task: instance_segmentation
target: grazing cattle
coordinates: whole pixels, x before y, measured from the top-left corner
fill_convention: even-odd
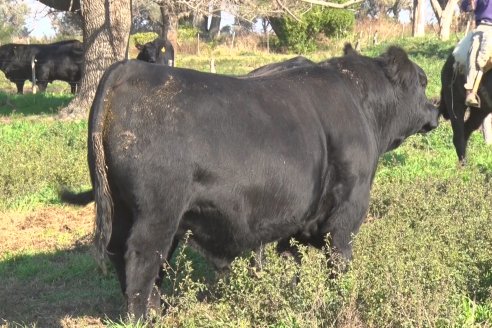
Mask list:
[[[450,120],[453,132],[453,143],[459,160],[461,164],[465,164],[466,160],[466,149],[468,141],[473,131],[479,128],[486,116],[492,112],[492,76],[490,72],[485,73],[482,79],[478,94],[481,101],[481,108],[470,108],[469,115],[465,122],[465,115],[466,109],[465,100],[466,96],[464,86],[466,79],[465,65],[466,59],[465,51],[457,51],[461,48],[468,49],[469,45],[466,44],[466,37],[460,43],[453,53],[449,55],[441,71],[441,96],[439,108],[440,112],[444,118]]]
[[[137,60],[145,61],[151,63],[155,63],[174,67],[174,48],[169,40],[160,38],[154,40],[143,45],[137,44],[136,47],[140,50],[137,56]],[[163,47],[165,50],[164,54],[162,51]]]
[[[286,246],[292,237],[300,243],[322,248],[327,237],[333,250],[349,260],[352,255],[352,237],[358,230],[366,214],[370,191],[379,158],[382,154],[397,147],[410,135],[437,127],[439,113],[425,96],[426,76],[421,68],[409,60],[403,49],[392,47],[377,58],[369,58],[355,53],[321,63],[292,68],[274,74],[248,78],[240,78],[167,67],[136,61],[119,62],[109,67],[101,80],[91,109],[89,121],[88,158],[93,190],[78,194],[67,193],[65,199],[74,203],[84,203],[95,198],[96,206],[95,242],[100,256],[109,256],[116,270],[123,292],[127,298],[129,313],[137,317],[145,316],[149,308],[160,306],[158,287],[162,279],[160,265],[171,256],[178,242],[189,231],[193,232],[188,243],[200,252],[218,269],[226,268],[234,258],[246,251],[274,241]]]
[[[82,43],[77,40],[69,40],[50,44],[35,44],[31,45],[19,44],[8,44],[0,47],[0,69],[10,81],[16,84],[18,93],[22,94],[25,81],[32,79],[31,59],[34,57],[36,62],[35,65],[36,83],[40,91],[44,91],[49,83],[55,80],[61,80],[69,83],[71,87],[71,92],[75,93],[81,78],[81,74],[83,59],[83,50]]]

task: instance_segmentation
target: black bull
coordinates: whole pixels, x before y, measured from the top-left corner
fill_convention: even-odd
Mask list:
[[[273,241],[285,244],[292,238],[304,244],[322,247],[328,235],[332,248],[349,260],[352,255],[351,237],[358,231],[367,211],[371,186],[380,155],[398,146],[407,137],[417,132],[429,131],[437,126],[438,112],[425,97],[426,77],[422,69],[410,61],[402,49],[393,47],[379,57],[369,58],[354,53],[318,64],[302,66],[275,74],[248,78],[236,78],[133,61],[116,63],[106,71],[99,85],[89,118],[88,158],[93,190],[79,195],[81,203],[96,198],[96,225],[95,242],[101,256],[108,255],[114,265],[131,314],[144,317],[150,307],[159,305],[158,286],[162,280],[160,266],[173,252],[177,243],[188,230],[192,232],[189,243],[218,268],[225,268],[238,255]]]
[[[441,97],[439,109],[444,118],[451,121],[453,133],[453,141],[459,161],[464,165],[466,157],[466,149],[468,141],[473,131],[479,128],[486,116],[492,112],[492,76],[490,72],[484,74],[478,92],[481,102],[481,108],[471,108],[469,114],[468,118],[465,122],[465,112],[467,107],[465,104],[465,91],[464,86],[466,79],[464,68],[454,69],[455,63],[454,56],[451,54],[447,59],[441,71]]]
[[[25,81],[32,79],[32,70],[31,61],[34,56],[36,61],[35,65],[36,83],[40,91],[44,91],[49,83],[55,80],[61,80],[69,83],[71,87],[71,92],[75,94],[78,84],[80,83],[83,60],[83,46],[81,42],[77,40],[67,40],[49,44],[7,44],[0,47],[0,68],[4,73],[7,79],[16,84],[18,94],[22,94]]]
[[[172,43],[166,39],[158,38],[154,40],[143,45],[137,44],[136,47],[139,51],[139,53],[136,58],[138,60],[170,66],[174,66],[174,49]],[[164,54],[162,51],[163,47],[165,50]]]

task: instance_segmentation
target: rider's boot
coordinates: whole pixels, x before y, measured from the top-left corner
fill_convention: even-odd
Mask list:
[[[477,93],[483,75],[483,71],[479,70],[475,78],[472,90],[466,90],[466,94],[465,103],[466,106],[471,107],[480,108],[480,99]]]

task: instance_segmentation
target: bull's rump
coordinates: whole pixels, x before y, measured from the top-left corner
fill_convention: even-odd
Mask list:
[[[327,79],[321,79],[317,70],[278,75],[274,78],[240,79],[185,70],[171,69],[154,65],[130,62],[122,65],[113,72],[114,78],[104,101],[107,114],[104,126],[104,139],[109,179],[112,191],[117,191],[116,199],[124,199],[136,204],[143,201],[159,205],[162,213],[171,212],[178,216],[190,211],[179,224],[181,233],[186,229],[197,230],[198,246],[211,253],[219,252],[214,245],[228,245],[229,257],[235,257],[239,251],[297,233],[306,228],[306,222],[318,220],[332,206],[333,198],[326,189],[339,181],[337,170],[341,164],[351,167],[359,159],[347,157],[354,148],[364,148],[369,136],[360,136],[365,132],[362,117],[355,106],[336,106],[344,91],[344,83],[339,81],[327,89]],[[337,74],[335,70],[329,80],[336,79]],[[359,161],[372,161],[366,155]]]

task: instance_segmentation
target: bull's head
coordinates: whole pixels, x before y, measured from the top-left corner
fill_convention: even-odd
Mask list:
[[[158,38],[153,41],[147,43],[143,45],[137,44],[136,47],[140,51],[137,57],[138,60],[140,60],[152,63],[156,63],[158,59],[161,55],[165,42],[162,38]]]

